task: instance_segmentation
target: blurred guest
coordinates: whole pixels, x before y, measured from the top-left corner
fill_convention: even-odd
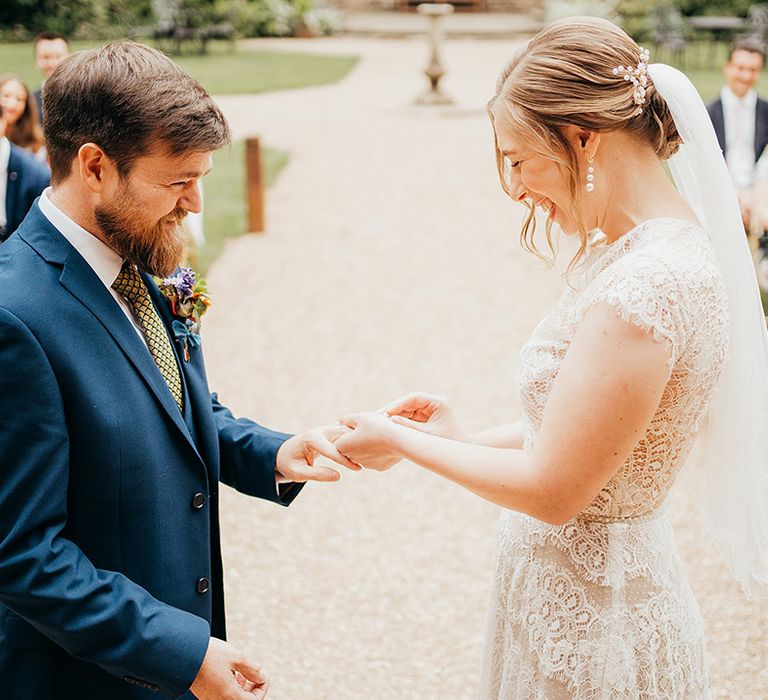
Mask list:
[[[0,103],[2,107],[6,125],[6,137],[14,144],[31,152],[42,162],[46,162],[46,153],[43,147],[43,134],[38,117],[36,104],[25,83],[15,77],[7,77],[0,80]]]
[[[759,40],[750,37],[737,40],[733,46],[728,60],[724,67],[726,82],[718,99],[709,104],[707,108],[730,172],[737,189],[745,228],[749,231],[751,227],[751,219],[755,198],[754,186],[757,172],[765,171],[768,166],[758,163],[768,143],[768,102],[759,98],[755,88],[764,66],[765,54],[763,45]]]
[[[44,81],[48,79],[61,62],[69,55],[69,47],[68,40],[64,35],[53,32],[43,32],[36,36],[34,43],[35,58],[37,66],[44,76]],[[34,92],[39,120],[42,124],[42,87]]]
[[[35,200],[49,184],[50,174],[47,168],[36,160],[29,152],[12,143],[5,136],[6,124],[2,107],[0,104],[0,242],[5,241],[22,222]]]

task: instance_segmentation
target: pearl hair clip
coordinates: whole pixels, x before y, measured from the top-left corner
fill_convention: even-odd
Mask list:
[[[648,81],[647,72],[649,56],[649,50],[640,48],[639,62],[636,68],[632,68],[628,66],[621,65],[612,69],[613,75],[623,75],[625,80],[632,83],[634,87],[633,98],[638,107],[634,114],[638,115],[642,113],[645,102],[646,89]]]

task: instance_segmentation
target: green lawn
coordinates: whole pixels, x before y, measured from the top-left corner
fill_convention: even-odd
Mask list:
[[[232,94],[250,94],[334,83],[345,77],[355,65],[358,59],[353,56],[338,56],[242,49],[232,53],[221,47],[207,56],[187,55],[174,58],[179,64],[213,94],[219,95]]]
[[[223,149],[214,155],[214,170],[204,180],[205,195],[204,226],[206,244],[198,253],[197,265],[204,272],[219,255],[227,238],[242,235],[246,230],[245,148],[243,141],[236,141],[230,146]],[[266,148],[262,155],[267,186],[273,185],[279,173],[288,161],[289,155],[282,151]],[[268,198],[264,207],[268,207]]]
[[[357,57],[317,55],[239,48],[232,53],[226,43],[214,43],[208,56],[185,54],[174,59],[214,94],[255,93],[330,83],[341,79],[354,67]],[[712,45],[700,42],[687,47],[681,67],[696,84],[705,100],[715,98],[722,84],[722,65],[726,57],[725,44]],[[0,44],[0,74],[16,74],[35,88],[40,82],[40,76],[34,63],[32,43]],[[673,62],[674,56],[650,46],[652,61]],[[768,94],[768,70],[761,79],[759,90],[764,95]],[[98,42],[77,42],[72,45],[75,50],[95,46]]]
[[[215,42],[207,56],[186,53],[173,59],[183,68],[198,80],[210,92],[217,95],[234,94],[250,94],[282,89],[289,89],[336,82],[346,76],[358,61],[356,56],[332,56],[241,48],[231,51],[228,45]],[[17,74],[34,89],[39,85],[41,77],[34,61],[32,43],[0,44],[0,74]],[[100,42],[77,42],[71,47],[76,50],[97,46]]]

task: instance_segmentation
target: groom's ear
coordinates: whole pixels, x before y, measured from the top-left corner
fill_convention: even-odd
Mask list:
[[[116,165],[98,144],[88,142],[80,147],[77,154],[77,162],[79,177],[93,194],[103,194],[106,187],[109,187],[111,181],[117,173]]]

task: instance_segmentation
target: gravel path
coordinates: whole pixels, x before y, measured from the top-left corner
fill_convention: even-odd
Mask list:
[[[206,320],[206,347],[210,384],[235,411],[277,428],[296,431],[358,409],[374,408],[410,389],[424,389],[450,396],[470,430],[518,418],[514,378],[518,349],[561,292],[563,281],[518,247],[520,209],[501,195],[495,176],[490,129],[483,109],[498,71],[514,47],[510,42],[450,42],[445,51],[446,90],[459,99],[452,108],[417,108],[412,99],[423,89],[426,48],[421,41],[331,39],[291,42],[288,49],[361,54],[360,64],[346,80],[335,86],[220,100],[238,136],[257,133],[264,143],[291,151],[291,162],[267,197],[268,234],[233,241],[208,275],[215,305]],[[490,586],[498,509],[407,463],[388,473],[344,474],[340,484],[309,486],[289,510],[227,492],[223,494],[222,517],[231,640],[271,672],[273,700],[434,700],[474,698],[478,681],[486,602]],[[726,576],[703,533],[696,511],[696,478],[692,468],[677,488],[677,535],[708,627],[713,696],[719,698],[768,698],[768,637],[765,606],[746,602]]]

